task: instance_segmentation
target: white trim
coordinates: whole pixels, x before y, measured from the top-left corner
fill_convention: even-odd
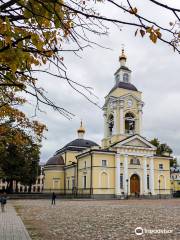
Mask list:
[[[154,189],[154,160],[152,157],[150,160],[150,190],[153,196],[155,194]]]
[[[124,174],[123,172],[124,180],[123,178],[124,182],[124,193],[127,194],[127,185],[126,187],[127,183],[126,180],[128,179],[129,180],[128,169],[128,155],[126,155],[128,154],[124,155]],[[128,189],[129,191],[129,187],[128,185]],[[128,180],[128,182],[129,185],[129,181]]]
[[[147,160],[145,155],[143,164],[144,166],[143,174],[144,182],[143,187],[143,191],[145,195],[148,194],[147,181],[147,174],[148,176],[147,171]]]
[[[120,195],[121,194],[120,183],[120,176],[121,172],[120,169],[121,171],[120,167],[121,169],[120,162],[120,155],[118,152],[115,156],[115,193],[116,195]]]
[[[118,152],[119,152],[123,155],[127,155],[128,153],[128,156],[141,156],[154,157],[154,155],[145,153],[133,152],[127,152],[119,150]]]

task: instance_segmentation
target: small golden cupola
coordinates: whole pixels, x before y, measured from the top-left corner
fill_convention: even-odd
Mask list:
[[[121,66],[125,66],[127,58],[124,52],[124,48],[122,48],[122,51],[120,56],[119,57],[119,61]]]
[[[80,126],[80,127],[77,131],[79,140],[80,139],[83,139],[84,138],[85,130],[85,129],[82,124],[82,120]]]

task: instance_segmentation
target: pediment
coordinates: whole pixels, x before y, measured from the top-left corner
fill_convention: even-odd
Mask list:
[[[153,145],[147,140],[139,135],[134,135],[134,136],[127,138],[113,145],[115,146],[112,147],[130,147],[145,148],[151,150],[156,150],[156,147]]]
[[[131,146],[142,147],[149,148],[151,147],[147,145],[147,144],[140,140],[136,138],[137,139],[134,139],[124,144],[124,146]]]

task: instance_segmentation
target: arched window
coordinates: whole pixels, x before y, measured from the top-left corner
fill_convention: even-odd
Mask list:
[[[150,178],[148,174],[147,176],[147,188],[149,191],[150,187]]]
[[[130,160],[130,164],[136,165],[140,165],[140,162],[138,158],[133,158]]]
[[[108,188],[108,176],[106,172],[102,172],[104,173],[101,173],[101,188]]]
[[[131,113],[126,113],[125,118],[125,132],[129,134],[134,134],[135,130],[135,118],[133,114]]]
[[[165,180],[163,175],[160,175],[159,178],[159,186],[158,186],[160,190],[165,190]]]
[[[109,135],[111,136],[113,132],[114,122],[114,118],[112,114],[111,114],[108,119],[108,123]]]
[[[129,81],[129,75],[126,73],[124,73],[123,76],[123,82],[128,83]]]

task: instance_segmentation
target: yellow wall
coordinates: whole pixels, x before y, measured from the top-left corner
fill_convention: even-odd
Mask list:
[[[87,155],[89,156],[85,156],[79,159],[78,160],[78,185],[79,193],[90,193],[91,173],[91,155]],[[88,190],[85,190],[83,184],[84,176],[86,176],[86,189]]]
[[[74,182],[74,187],[76,187],[76,167],[74,166],[72,166],[65,169],[66,188],[66,193],[72,193],[73,187],[73,180]]]
[[[115,156],[114,154],[100,153],[94,153],[93,156],[93,194],[114,194],[115,192],[115,167]],[[107,166],[105,167],[102,166],[102,160],[106,160],[107,162]],[[103,185],[106,183],[107,184],[107,188],[103,188],[105,187]]]
[[[179,180],[173,179],[175,180],[171,180],[171,191],[180,191],[180,180]]]
[[[155,191],[158,195],[159,193],[159,181],[158,181],[160,178],[160,194],[170,194],[171,185],[170,180],[170,161],[169,159],[159,158],[155,158],[154,161],[154,173],[155,181],[154,179],[155,185]],[[163,164],[163,170],[160,170],[159,168],[159,164]]]
[[[45,190],[54,188],[64,189],[64,177],[66,182],[66,193],[72,193],[73,186],[72,185],[72,180],[75,179],[75,188],[78,181],[78,187],[79,193],[90,193],[91,181],[92,183],[93,194],[115,194],[115,176],[116,172],[115,163],[115,153],[98,152],[94,150],[86,155],[78,157],[78,173],[77,172],[76,166],[70,166],[65,168],[65,173],[63,170],[63,166],[59,167],[46,166],[44,170],[45,174]],[[154,157],[154,181],[155,193],[159,195],[159,184],[158,180],[160,179],[160,194],[169,194],[171,189],[170,178],[170,170],[169,159],[167,158]],[[137,156],[140,161],[140,165],[134,165],[130,164],[130,160],[134,157],[128,155],[128,176],[129,180],[131,177],[134,173],[140,176],[140,180],[141,194],[143,194],[144,188],[143,184],[144,182],[144,156]],[[120,155],[121,168],[121,172],[124,176],[124,155]],[[66,155],[69,163],[74,160],[75,154],[70,153]],[[147,174],[151,175],[150,174],[150,162],[149,158],[146,158],[148,167],[147,168]],[[149,151],[147,148],[147,151],[143,150],[139,150],[139,153],[144,151],[144,155],[148,155]],[[102,160],[107,160],[107,166],[102,166]],[[83,184],[84,176],[86,176],[86,190]],[[163,170],[159,170],[159,164],[163,164]],[[128,188],[128,192],[130,192],[130,181],[129,182]],[[131,148],[133,149],[133,145],[129,150],[129,154],[131,152]],[[55,181],[59,181],[59,185],[57,185]],[[92,158],[92,169],[91,167],[91,156]],[[91,179],[91,168],[92,170],[92,180]],[[126,190],[121,189],[121,193]],[[124,151],[122,147],[120,151]],[[69,190],[68,187],[68,180],[69,182]],[[78,175],[78,179],[76,179],[77,175]]]
[[[55,189],[57,190],[64,189],[64,173],[63,168],[59,168],[59,170],[55,169],[56,168],[52,169],[53,168],[49,169],[48,167],[45,167],[44,172],[45,176],[44,181],[44,188],[45,192],[47,190],[51,190]]]
[[[73,151],[75,152],[69,151],[67,152],[66,153],[66,165],[71,165],[73,161],[74,162],[77,162],[76,158],[76,154],[77,156],[78,152]]]
[[[119,97],[123,95],[129,94],[130,93],[136,97],[139,98],[141,98],[141,95],[142,93],[138,91],[133,91],[126,89],[121,88],[117,88],[112,92],[111,92],[109,96],[112,96]],[[106,98],[108,97],[107,95]]]

